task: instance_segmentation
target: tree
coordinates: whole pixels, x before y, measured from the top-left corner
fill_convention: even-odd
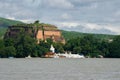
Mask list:
[[[4,44],[6,47],[9,46],[14,46],[15,40],[12,38],[8,38],[4,39]]]
[[[13,57],[16,55],[16,51],[14,47],[12,46],[8,46],[10,47],[5,47],[1,49],[0,50],[0,57],[4,58]]]
[[[16,57],[27,57],[27,56],[32,54],[32,56],[34,52],[35,54],[35,47],[37,44],[36,45],[36,40],[30,36],[28,35],[19,35],[19,38],[15,44],[15,47],[17,51],[17,53]]]
[[[84,54],[82,55],[93,57],[97,57],[101,52],[98,47],[99,44],[100,46],[100,42],[94,37],[92,36],[94,35],[89,35],[79,38],[69,39],[71,40],[67,41],[67,45],[66,43],[64,48],[66,49],[64,50],[71,51],[73,52],[71,53],[75,53]]]
[[[3,39],[0,39],[0,49],[4,47],[4,43]]]
[[[106,56],[109,57],[113,58],[111,57],[116,58],[120,58],[120,36],[116,36],[113,40],[114,41],[110,43],[109,45],[109,49],[110,53]]]
[[[101,55],[105,57],[109,54],[109,43],[107,41],[103,41],[99,43],[98,48],[100,52],[100,56]]]
[[[94,56],[94,52],[99,51],[97,49],[98,43],[97,39],[94,37],[92,36],[94,35],[86,35],[88,36],[84,36],[81,40],[81,42],[82,52],[81,50],[82,54],[83,54],[87,56],[88,56],[97,57],[95,56]]]
[[[39,24],[39,20],[37,20],[33,23],[35,24]]]
[[[81,52],[82,48],[79,46],[77,46],[73,48],[73,53],[77,54],[81,54]]]
[[[58,53],[60,52],[61,53],[65,52],[64,51],[63,44],[59,43],[53,43],[53,45],[55,48],[55,52]]]

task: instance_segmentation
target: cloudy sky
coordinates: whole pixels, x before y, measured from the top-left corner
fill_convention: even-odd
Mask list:
[[[120,34],[120,0],[0,0],[0,17],[2,17],[15,20],[20,20],[24,22],[33,22],[36,20],[40,20],[40,22],[48,23],[53,24],[57,26],[61,29],[66,30],[91,33],[95,33],[110,34]]]

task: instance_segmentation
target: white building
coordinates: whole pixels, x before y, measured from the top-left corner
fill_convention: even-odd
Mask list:
[[[50,50],[51,52],[55,53],[55,47],[54,49],[53,45],[51,45]]]

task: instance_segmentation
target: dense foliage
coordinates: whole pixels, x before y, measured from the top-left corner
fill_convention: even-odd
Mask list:
[[[27,35],[24,35],[25,33],[21,34],[20,33],[16,39],[14,38],[6,38],[3,40],[4,39],[0,39],[0,57],[3,58],[11,57],[22,58],[26,57],[30,55],[32,57],[42,57],[46,54],[44,53],[50,52],[51,43],[52,44],[54,44],[52,45],[56,48],[56,52],[62,52],[64,51],[63,46],[63,44],[59,43],[55,43],[50,39],[49,38],[45,41],[40,41],[39,45],[38,43],[37,45],[37,40],[33,38],[29,35],[25,34]]]
[[[100,44],[101,42],[91,35],[86,35],[88,36],[85,36],[81,38],[77,37],[79,38],[76,38],[68,40],[67,44],[65,46],[65,50],[72,51],[72,53],[78,54],[82,54],[86,56],[93,57],[99,57],[99,55],[102,55],[100,50],[99,49]]]
[[[3,40],[5,41],[1,40],[0,43],[0,57],[4,57],[2,58],[7,57],[18,57],[16,58],[26,57],[30,55],[33,57],[40,57],[45,53],[50,50],[49,49],[49,48],[45,46],[45,45],[49,46],[44,42],[42,43],[41,41],[41,44],[35,44],[37,43],[36,40],[27,35],[22,35],[17,39],[13,39],[11,38]]]
[[[12,57],[10,56],[15,57],[28,57],[26,56],[31,55],[33,57],[41,57],[45,55],[45,53],[50,52],[50,49],[51,43],[55,48],[56,53],[61,53],[66,51],[70,51],[75,54],[81,54],[86,56],[87,57],[101,57],[99,56],[114,58],[120,58],[120,36],[116,36],[113,40],[114,41],[108,42],[110,41],[102,40],[102,41],[98,39],[92,35],[87,35],[83,37],[79,37],[71,39],[68,40],[65,45],[64,45],[60,43],[55,43],[50,39],[45,40],[47,41],[40,41],[39,45],[35,39],[28,35],[24,35],[24,32],[23,34],[19,34],[19,37],[15,39],[10,38],[3,40],[4,39],[0,39],[0,57]]]
[[[7,28],[1,27],[0,28],[0,39],[2,39],[5,33]]]
[[[106,56],[108,57],[115,58],[120,58],[120,36],[116,36],[113,41],[113,43],[112,41],[109,45],[109,49],[110,53]]]

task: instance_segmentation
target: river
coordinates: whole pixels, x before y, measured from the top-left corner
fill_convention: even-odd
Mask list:
[[[93,58],[87,59],[89,58],[81,59],[69,59],[63,58],[63,59],[45,58],[39,58],[21,59],[1,59],[0,57],[0,80],[120,80],[120,59],[105,59]]]

